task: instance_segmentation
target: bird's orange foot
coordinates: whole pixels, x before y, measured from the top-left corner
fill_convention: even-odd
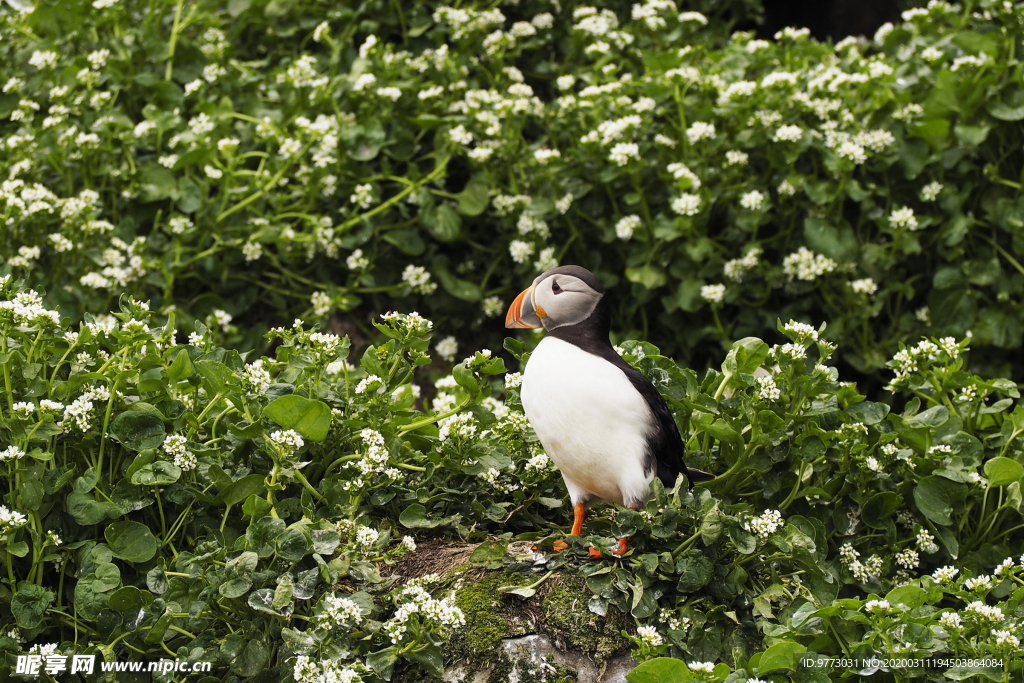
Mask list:
[[[553,550],[556,552],[560,552],[565,550],[568,548],[568,544],[564,541],[558,540],[553,543]]]
[[[621,557],[627,552],[627,538],[624,537],[619,539],[617,548],[610,551],[614,556]],[[590,548],[590,557],[594,559],[599,559],[602,557],[602,553],[598,550],[594,548]]]

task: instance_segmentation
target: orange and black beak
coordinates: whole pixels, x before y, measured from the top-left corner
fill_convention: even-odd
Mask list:
[[[538,328],[543,326],[540,318],[544,317],[543,309],[535,308],[533,301],[533,286],[531,285],[516,297],[507,312],[505,324],[506,328]]]

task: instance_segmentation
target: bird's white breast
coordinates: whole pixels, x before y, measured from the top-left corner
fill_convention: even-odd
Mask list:
[[[562,473],[574,503],[595,498],[626,505],[646,499],[654,472],[645,475],[643,468],[646,440],[653,418],[646,403],[622,371],[609,362],[565,341],[549,336],[542,340],[530,358],[524,373],[521,396],[525,412],[546,451]]]

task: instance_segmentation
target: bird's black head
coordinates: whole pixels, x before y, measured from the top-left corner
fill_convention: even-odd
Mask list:
[[[517,328],[542,326],[554,336],[578,342],[589,341],[608,343],[610,319],[605,290],[593,273],[581,266],[567,265],[549,270],[537,277],[531,286],[519,295],[510,307],[506,320],[506,327]]]

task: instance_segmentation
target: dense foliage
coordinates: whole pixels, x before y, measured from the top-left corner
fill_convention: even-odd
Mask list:
[[[425,365],[432,324],[415,314],[386,314],[374,323],[385,341],[367,348],[356,367],[347,362],[348,340],[295,325],[270,331],[280,342],[273,357],[251,360],[214,345],[205,327],[178,345],[172,320],[156,326],[146,305],[128,299],[105,323],[90,319],[75,331],[9,278],[2,281],[0,311],[5,409],[1,425],[8,490],[0,513],[7,578],[1,588],[6,622],[0,648],[14,654],[26,643],[120,658],[165,652],[211,662],[244,678],[260,673],[310,683],[331,672],[384,681],[414,665],[441,674],[444,638],[463,624],[462,611],[430,592],[432,578],[409,584],[381,576],[378,565],[416,550],[416,535],[446,534],[486,542],[479,554],[499,564],[513,535],[550,551],[564,507],[562,482],[533,436],[517,399],[519,377],[488,351],[477,352],[436,383],[439,392],[426,415],[416,408],[415,368]],[[804,653],[924,657],[935,654],[1004,657],[1006,677],[1021,670],[1015,653],[1024,596],[1021,499],[1024,410],[1013,382],[985,380],[963,369],[967,341],[924,340],[894,357],[892,389],[914,394],[900,413],[867,399],[826,363],[836,348],[806,324],[778,326],[790,341],[772,346],[752,337],[736,343],[719,371],[697,377],[643,342],[625,342],[622,356],[651,378],[676,410],[692,463],[719,474],[707,485],[661,489],[643,511],[599,509],[567,551],[536,556],[521,569],[547,573],[531,586],[507,589],[526,597],[555,569],[582,572],[593,594],[590,611],[618,610],[637,619],[637,658],[666,654],[693,662],[701,680],[741,680],[791,668],[795,680],[823,680],[796,662]],[[621,536],[630,536],[630,554],[591,562],[587,545],[608,549]],[[508,350],[525,360],[525,344],[509,339]],[[942,676],[925,668],[895,676]]]
[[[502,590],[528,598],[555,574],[585,577],[591,614],[622,614],[640,666],[630,680],[767,681],[1020,679],[1024,610],[1024,415],[1012,360],[1022,337],[1019,195],[1022,12],[1006,3],[930,4],[867,40],[825,46],[792,29],[769,41],[728,29],[756,9],[745,1],[613,3],[605,8],[525,1],[499,8],[370,1],[354,7],[292,0],[7,2],[0,7],[0,207],[5,223],[0,239],[0,481],[0,677],[9,676],[16,653],[96,653],[111,661],[169,656],[214,663],[212,680],[417,681],[440,675],[468,625],[442,575],[406,582],[386,569],[435,537],[480,544],[470,562],[537,578]],[[503,305],[541,270],[559,261],[586,264],[611,288],[619,353],[654,382],[674,410],[692,465],[717,474],[705,485],[660,487],[644,510],[593,509],[582,538],[564,538],[565,489],[518,403],[519,373],[537,337],[499,342]],[[918,661],[886,670],[801,665],[824,656]],[[1002,661],[997,667],[925,667],[930,656]],[[629,535],[629,553],[591,561],[589,547],[610,548]],[[513,540],[537,544],[539,554],[506,553]],[[359,332],[358,353],[348,338],[318,328]]]
[[[719,363],[729,340],[760,332],[778,317],[827,320],[845,340],[842,359],[864,373],[879,368],[907,334],[975,334],[975,343],[1002,374],[1021,343],[1020,189],[1022,100],[1019,7],[990,1],[910,10],[900,26],[885,25],[871,41],[845,40],[834,47],[788,29],[771,42],[728,30],[732,18],[748,16],[744,3],[696,3],[681,14],[669,0],[592,7],[525,2],[496,9],[370,2],[344,9],[316,2],[63,2],[21,15],[19,0],[2,9],[1,164],[9,170],[0,194],[7,265],[69,314],[105,312],[122,292],[227,329],[232,345],[257,346],[266,327],[356,309],[360,320],[398,305],[427,313],[445,335],[502,312],[501,301],[556,261],[586,263],[616,292],[616,330],[653,341],[689,364]]]

